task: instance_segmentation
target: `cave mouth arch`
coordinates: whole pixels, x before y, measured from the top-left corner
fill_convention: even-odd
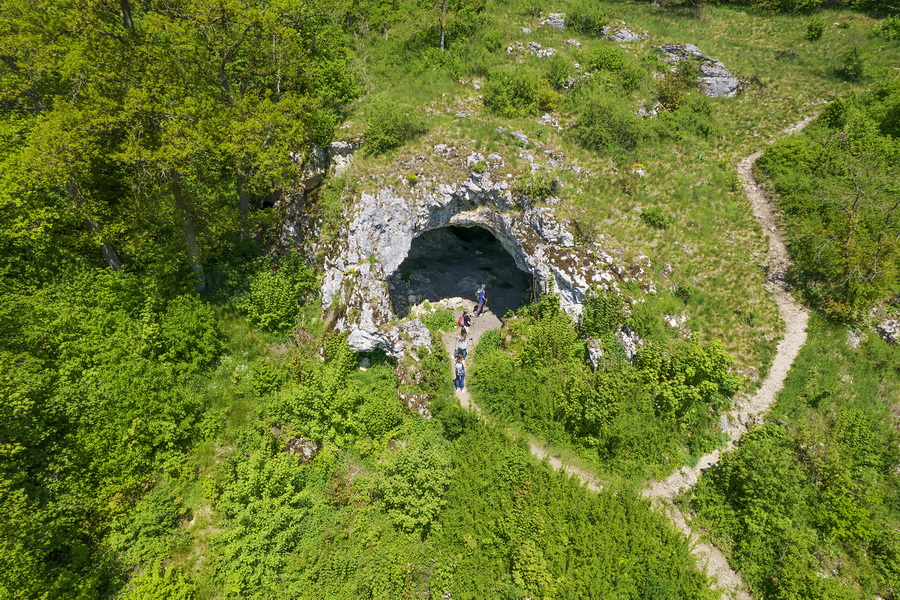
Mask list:
[[[487,286],[488,308],[501,319],[509,310],[514,310],[531,299],[534,287],[532,274],[519,268],[514,258],[493,233],[484,227],[472,225],[468,226],[447,226],[427,231],[413,239],[408,255],[388,280],[391,305],[394,312],[400,318],[407,316],[411,307],[425,300],[436,302],[448,298],[459,297],[474,301],[477,288],[483,283]]]

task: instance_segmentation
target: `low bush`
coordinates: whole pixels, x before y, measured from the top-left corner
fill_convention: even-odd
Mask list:
[[[490,70],[483,90],[484,104],[493,112],[499,115],[509,117],[523,117],[532,115],[537,113],[540,105],[540,83],[536,73],[528,69],[521,68],[500,67]]]
[[[275,259],[264,259],[259,262],[259,270],[251,280],[249,292],[237,305],[246,314],[249,320],[267,331],[284,333],[295,325],[302,306],[315,295],[316,289],[314,276],[301,254],[294,253]]]
[[[641,212],[641,220],[647,225],[653,228],[663,230],[667,228],[671,220],[671,218],[667,215],[658,207],[652,207]]]
[[[818,41],[822,36],[825,29],[825,22],[820,19],[815,19],[809,22],[805,36],[808,41]]]
[[[900,15],[894,15],[884,18],[875,28],[874,33],[878,36],[886,40],[900,40]]]
[[[847,81],[854,82],[858,82],[862,80],[865,74],[866,64],[865,57],[859,47],[854,46],[846,50],[839,56],[836,69],[838,75]]]
[[[563,56],[559,55],[555,55],[546,60],[545,78],[549,85],[558,90],[562,89],[568,84],[573,72],[573,66],[571,61]]]
[[[626,54],[619,47],[612,45],[600,45],[590,50],[587,55],[585,62],[591,70],[617,72],[623,70],[626,65]]]
[[[419,112],[412,107],[391,102],[381,102],[374,107],[370,114],[368,126],[365,131],[364,136],[366,151],[371,154],[381,154],[397,148],[426,131],[424,120],[419,116]]]
[[[593,100],[588,99],[581,114],[572,130],[577,140],[586,148],[593,150],[614,154],[634,150],[637,146],[640,138],[642,125],[640,119],[627,107],[610,99],[596,96]]]
[[[481,40],[484,48],[488,51],[493,53],[501,51],[503,48],[503,33],[495,28],[484,33]]]
[[[525,196],[532,200],[540,200],[545,199],[553,195],[556,191],[558,187],[558,180],[554,174],[545,170],[531,171],[531,169],[526,169],[517,176],[512,190],[515,195]]]
[[[452,311],[445,309],[439,309],[428,313],[422,317],[420,319],[430,331],[434,332],[447,331],[453,331],[457,325],[457,321],[456,317]]]
[[[608,21],[607,15],[600,9],[599,5],[588,0],[583,0],[568,11],[566,15],[566,25],[582,34],[589,35],[599,36],[603,34],[603,29]]]

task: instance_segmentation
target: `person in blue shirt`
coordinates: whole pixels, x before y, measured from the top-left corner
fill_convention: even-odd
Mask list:
[[[480,288],[476,291],[477,306],[473,314],[477,317],[483,313],[484,309],[487,299],[486,295],[485,284],[482,284]]]

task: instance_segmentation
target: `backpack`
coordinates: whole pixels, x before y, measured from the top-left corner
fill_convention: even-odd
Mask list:
[[[459,316],[457,324],[460,328],[461,327],[463,326],[463,317],[461,314],[460,317]]]

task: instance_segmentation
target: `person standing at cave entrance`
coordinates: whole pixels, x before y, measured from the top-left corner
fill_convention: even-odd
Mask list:
[[[457,356],[455,366],[455,388],[458,390],[463,390],[465,387],[465,366],[463,360],[461,356]]]
[[[486,292],[485,287],[487,286],[483,283],[476,293],[477,302],[477,306],[474,313],[477,318],[483,313],[486,302],[487,302]]]
[[[467,349],[469,341],[467,334],[465,329],[463,328],[460,333],[457,337],[457,344],[455,356],[458,358],[466,359],[467,355]]]

